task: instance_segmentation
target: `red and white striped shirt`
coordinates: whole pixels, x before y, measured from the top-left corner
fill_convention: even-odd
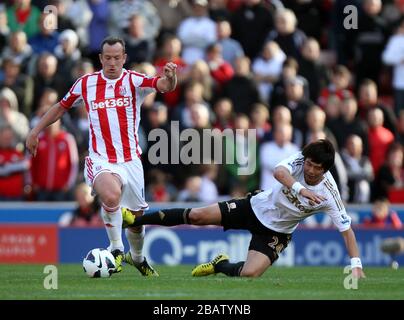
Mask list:
[[[89,153],[90,157],[95,156],[101,157],[112,163],[120,163],[130,161],[136,157],[140,157],[141,151],[138,141],[138,130],[140,119],[140,108],[146,96],[151,93],[157,90],[157,81],[160,77],[150,77],[136,72],[123,69],[122,75],[116,79],[107,79],[101,71],[85,75],[78,79],[66,95],[60,102],[62,107],[69,109],[81,98],[84,102],[88,114],[89,124]]]

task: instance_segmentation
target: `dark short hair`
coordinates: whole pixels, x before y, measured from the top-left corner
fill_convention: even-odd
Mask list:
[[[119,43],[121,44],[123,48],[123,52],[125,53],[126,52],[126,48],[124,40],[122,38],[114,36],[109,36],[105,38],[104,39],[101,44],[101,48],[100,48],[101,53],[103,52],[103,48],[105,44],[112,45],[117,44],[115,43]]]
[[[305,146],[302,152],[304,159],[310,158],[315,164],[321,164],[326,173],[334,164],[335,156],[335,149],[331,142],[326,139],[321,139],[311,143]]]

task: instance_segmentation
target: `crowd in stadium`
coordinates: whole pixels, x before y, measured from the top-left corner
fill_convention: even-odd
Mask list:
[[[332,173],[339,187],[343,201],[350,203],[368,203],[380,198],[388,198],[392,201],[404,201],[403,143],[404,137],[404,0],[359,0],[355,1],[337,0],[78,0],[12,0],[0,5],[0,200],[71,201],[83,188],[83,162],[87,153],[89,124],[84,106],[75,108],[41,135],[37,157],[31,158],[24,149],[24,142],[29,130],[51,106],[62,99],[77,78],[100,68],[98,55],[102,39],[109,35],[117,35],[126,40],[127,68],[149,75],[161,74],[166,61],[177,63],[178,86],[172,93],[149,95],[143,106],[140,131],[146,187],[146,201],[193,201],[214,202],[223,196],[239,196],[256,189],[268,189],[274,181],[273,169],[278,162],[299,150],[309,142],[325,137],[332,141],[338,151]],[[181,130],[194,127],[200,133],[204,128],[239,129],[232,147],[233,153],[242,152],[247,138],[246,129],[256,129],[258,143],[256,154],[246,154],[257,161],[255,173],[246,176],[237,174],[239,163],[218,165],[150,164],[147,154],[154,142],[146,138],[153,129],[160,128],[170,132],[172,121],[178,121]],[[357,25],[349,28],[344,27],[344,7],[352,4],[358,9]],[[57,28],[49,27],[49,11],[57,9]]]

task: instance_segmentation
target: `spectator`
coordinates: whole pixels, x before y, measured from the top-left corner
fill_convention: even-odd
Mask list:
[[[274,107],[280,105],[284,100],[285,102],[286,81],[297,76],[299,66],[297,62],[294,58],[286,58],[282,66],[282,71],[279,78],[277,82],[274,83],[272,93],[269,102],[269,106]]]
[[[71,21],[74,26],[73,30],[74,29],[79,37],[79,41],[81,48],[86,48],[89,43],[89,35],[88,28],[93,17],[93,14],[90,8],[89,0],[76,0],[71,2],[69,6],[66,11],[66,17]],[[102,29],[97,31],[101,32]]]
[[[71,3],[71,1],[59,0],[49,0],[51,1],[47,1],[46,0],[47,4],[52,5],[56,7],[57,21],[57,29],[61,32],[68,29],[74,29],[75,27],[70,18],[67,14],[68,14],[68,10]]]
[[[6,123],[0,124],[0,201],[20,201],[24,199],[26,190],[27,174],[30,165],[29,160],[25,158],[21,144],[17,144],[12,127]]]
[[[9,45],[4,49],[2,57],[4,59],[8,58],[13,60],[21,65],[21,71],[24,73],[28,73],[29,62],[32,57],[32,47],[28,44],[27,39],[25,32],[21,31],[16,31],[11,34],[9,40]]]
[[[223,87],[234,75],[234,71],[232,65],[223,59],[222,53],[222,49],[220,45],[216,43],[216,44],[209,45],[206,51],[206,60],[208,64],[211,76],[215,81],[217,85],[216,90],[217,94],[221,94],[220,93]]]
[[[15,0],[13,6],[9,7],[7,11],[8,24],[12,32],[19,30],[21,30],[25,32],[29,38],[36,35],[39,31],[40,10],[35,6],[31,5],[31,0]]]
[[[32,160],[32,164],[31,171],[33,187],[37,201],[69,201],[73,199],[72,195],[74,184],[75,186],[78,170],[78,153],[76,143],[72,135],[61,128],[61,121],[58,120],[47,128],[39,137],[39,141],[37,154]]]
[[[18,101],[16,96],[14,92],[6,87],[0,90],[0,125],[4,125],[6,124],[10,125],[18,142],[23,142],[28,134],[29,128],[28,119],[24,115],[18,111]]]
[[[293,11],[289,9],[281,9],[276,11],[275,20],[275,29],[271,31],[268,36],[267,40],[271,40],[277,42],[282,50],[286,55],[286,56],[298,59],[300,58],[300,54],[301,48],[303,44],[306,39],[304,32],[297,28],[297,20],[295,15]]]
[[[320,46],[317,40],[313,38],[308,38],[303,44],[301,51],[301,57],[299,61],[299,74],[308,80],[309,86],[309,96],[312,101],[317,101],[319,94],[327,85],[329,81],[328,68],[320,61]]]
[[[134,14],[142,16],[144,19],[144,33],[146,38],[153,39],[157,37],[161,25],[161,21],[156,8],[151,1],[143,0],[120,0],[118,1],[110,2],[110,34],[115,35],[121,35],[126,33],[129,26],[129,20]]]
[[[266,38],[268,34],[273,27],[273,10],[266,8],[262,0],[247,0],[232,14],[231,25],[233,32],[233,38],[241,44],[247,56],[252,60],[258,55],[264,44]]]
[[[241,113],[250,114],[251,110],[251,106],[255,103],[260,102],[258,89],[256,84],[253,79],[250,67],[251,62],[249,58],[245,57],[241,57],[236,59],[235,68],[235,74],[233,78],[225,84],[223,91],[222,96],[229,98],[232,102],[236,113]]]
[[[109,6],[109,0],[88,0],[88,5],[91,12],[92,17],[87,29],[88,37],[88,57],[92,60],[93,64],[97,65],[97,69],[101,69],[101,65],[99,61],[98,54],[102,41],[108,34],[108,28]]]
[[[76,186],[74,194],[75,200],[77,204],[76,208],[73,211],[64,213],[59,219],[58,225],[61,227],[65,227],[69,226],[74,227],[102,227],[104,223],[99,214],[100,205],[97,199],[91,193],[91,188],[84,183],[81,183]]]
[[[260,189],[265,190],[272,188],[277,181],[274,177],[273,174],[276,165],[281,161],[289,157],[299,151],[299,147],[291,142],[293,129],[291,125],[286,123],[280,123],[282,124],[277,124],[273,130],[273,134],[274,140],[270,142],[266,142],[262,144],[259,150],[259,159],[261,171],[261,178]]]
[[[217,43],[221,45],[223,58],[234,67],[236,58],[244,56],[244,51],[240,43],[236,40],[230,37],[232,32],[231,25],[229,21],[225,20],[220,20],[216,22],[217,32]]]
[[[39,33],[29,38],[29,43],[33,49],[33,53],[38,55],[46,52],[53,53],[55,49],[58,44],[59,33],[53,29],[48,27],[45,22],[45,19],[47,19],[48,14],[43,13],[40,18],[39,23]]]
[[[362,119],[365,120],[369,111],[373,109],[377,108],[381,110],[383,114],[383,126],[388,129],[394,134],[396,134],[396,118],[394,113],[391,108],[386,106],[379,101],[377,85],[373,80],[365,79],[360,83],[358,97],[358,101],[359,113]]]
[[[274,108],[271,115],[272,125],[273,128],[277,126],[277,125],[286,124],[292,124],[292,117],[290,109],[284,106],[280,105]],[[292,140],[291,140],[294,144],[300,148],[304,147],[303,146],[303,135],[301,131],[299,129],[292,127],[293,131],[292,136]],[[270,134],[265,137],[264,136],[264,140],[269,140],[269,141],[273,140],[272,134],[273,130],[271,130]]]
[[[173,111],[172,116],[172,120],[179,120],[180,128],[189,128],[193,127],[193,122],[191,118],[191,109],[192,105],[199,103],[205,104],[203,97],[203,85],[198,82],[191,82],[187,83],[184,89],[184,102],[178,105]]]
[[[145,196],[147,201],[158,202],[168,202],[176,200],[177,191],[175,187],[168,181],[168,175],[162,171],[158,169],[151,169],[148,173],[148,177],[147,181],[148,181],[146,188]]]
[[[271,131],[270,116],[269,110],[267,106],[261,103],[256,103],[252,106],[251,110],[252,109],[250,116],[250,128],[256,130],[257,138],[257,142],[259,143],[263,141],[264,137],[268,135]]]
[[[277,43],[273,41],[267,41],[264,45],[261,55],[256,58],[253,62],[252,67],[252,72],[253,72],[255,81],[257,82],[261,100],[264,101],[270,101],[270,97],[272,92],[273,84],[278,80],[281,73],[283,64],[286,58],[286,56]]]
[[[379,228],[385,228],[390,226],[396,229],[402,229],[402,223],[400,218],[396,212],[390,209],[390,205],[389,201],[385,198],[378,198],[373,204],[371,217],[364,219],[364,225],[368,227]]]
[[[384,127],[383,126],[384,119],[382,110],[378,108],[369,111],[368,116],[368,124],[369,128],[368,132],[369,150],[369,158],[372,164],[373,170],[377,177],[379,169],[383,163],[386,156],[388,147],[394,140],[394,136],[392,132]]]
[[[201,185],[202,181],[201,177],[197,176],[191,176],[186,179],[185,186],[181,191],[180,189],[178,196],[177,201],[190,202],[197,202],[201,201],[200,197]]]
[[[48,87],[55,89],[57,91],[59,96],[61,96],[68,91],[67,87],[69,87],[70,81],[66,81],[61,75],[57,74],[57,67],[58,63],[57,58],[52,54],[48,53],[44,53],[37,59],[37,72],[34,78],[34,104],[32,110],[34,112],[36,112],[40,98],[44,90]]]
[[[346,145],[346,141],[348,137],[352,134],[358,135],[361,139],[363,143],[363,150],[366,155],[369,151],[368,134],[368,129],[365,122],[359,117],[358,112],[357,100],[350,94],[345,98],[339,102],[339,106],[341,113],[341,115],[337,122],[333,132],[337,140],[338,145],[341,149]]]
[[[304,145],[308,144],[310,141],[314,141],[311,136],[314,135],[318,132],[323,132],[326,134],[326,138],[335,146],[337,146],[337,142],[335,137],[331,131],[325,126],[326,116],[325,112],[318,106],[314,105],[307,111],[306,120],[306,129],[304,132]]]
[[[205,51],[209,45],[213,43],[217,40],[216,27],[215,22],[208,17],[208,0],[192,0],[192,16],[187,18],[181,22],[178,28],[177,34],[183,45],[182,57],[186,63],[191,65],[196,61],[204,58]]]
[[[19,111],[23,113],[27,118],[31,116],[31,111],[33,100],[33,81],[31,77],[21,72],[21,66],[18,60],[14,58],[7,58],[3,60],[4,78],[0,82],[0,88],[7,87],[14,91],[17,97],[19,107]]]
[[[58,39],[59,43],[55,48],[54,53],[58,61],[57,73],[67,80],[72,86],[73,82],[72,70],[81,58],[81,53],[78,48],[79,42],[78,34],[77,36],[76,32],[70,29],[65,29],[67,30],[62,31]]]
[[[248,191],[253,191],[257,189],[259,182],[258,170],[256,170],[252,173],[246,174],[242,174],[242,169],[247,169],[252,168],[255,164],[257,168],[257,153],[258,151],[257,146],[252,145],[248,132],[250,124],[249,118],[245,114],[239,113],[235,119],[235,130],[234,138],[232,137],[225,136],[226,160],[228,155],[233,158],[233,163],[226,161],[225,168],[228,179],[228,186],[231,191],[236,185],[243,184],[245,185]]]
[[[345,147],[342,151],[341,155],[347,170],[349,194],[348,202],[352,203],[369,203],[371,194],[370,183],[373,181],[374,177],[372,165],[367,157],[363,155],[363,144],[360,136],[352,134],[346,139]]]
[[[159,55],[154,64],[157,70],[157,74],[162,74],[164,66],[167,62],[171,61],[177,65],[177,86],[175,90],[170,92],[166,93],[160,97],[169,108],[175,107],[180,101],[182,90],[183,85],[189,75],[189,67],[181,57],[180,55],[182,46],[181,41],[174,35],[167,35],[163,40]],[[199,80],[205,79],[202,76]]]
[[[383,52],[382,57],[383,61],[385,64],[393,66],[393,75],[392,84],[394,91],[394,107],[396,116],[399,116],[400,110],[404,110],[404,19],[397,29],[394,35],[391,36]]]
[[[318,41],[324,40],[325,43],[327,39],[323,39],[327,36],[326,32],[328,32],[328,18],[329,14],[328,10],[337,10],[332,7],[333,3],[322,1],[315,1],[311,0],[307,1],[295,0],[282,0],[283,5],[290,9],[295,13],[298,23],[299,28],[306,34],[314,39]]]
[[[227,7],[228,1],[229,0],[209,0],[209,14],[210,18],[216,22],[220,20],[226,19],[226,20],[230,19],[231,15],[231,14]]]
[[[215,120],[213,124],[213,128],[220,129],[218,130],[222,131],[229,128],[232,129],[234,128],[234,120],[233,105],[230,99],[226,98],[219,98],[214,105]]]
[[[339,143],[339,141],[337,135],[339,134],[341,121],[342,112],[341,111],[341,102],[339,98],[334,94],[328,96],[324,107],[324,111],[326,115],[326,125],[331,131],[337,139],[339,149],[340,148],[344,146]]]
[[[218,176],[218,169],[219,171],[218,165],[211,163],[213,164],[205,164],[200,167],[201,171],[201,184],[200,188],[199,197],[200,201],[208,203],[213,203],[218,200],[219,194],[218,189],[215,182]]]
[[[159,16],[161,20],[160,36],[164,37],[167,35],[171,35],[175,34],[179,24],[186,18],[192,14],[192,9],[190,4],[188,0],[178,0],[174,1],[160,0],[151,0],[157,10]]]
[[[404,189],[404,172],[403,168],[404,160],[403,161],[404,155],[403,146],[398,143],[393,143],[388,147],[386,155],[386,159],[383,164],[380,168],[377,174],[373,187],[373,199],[380,197],[384,197],[388,198],[390,193],[394,189]]]
[[[197,82],[201,83],[203,87],[203,91],[202,96],[205,101],[209,102],[213,101],[214,91],[216,91],[214,79],[212,78],[208,64],[203,60],[197,60],[190,68],[189,73],[186,80],[188,82]]]
[[[338,65],[333,68],[331,75],[331,83],[325,88],[323,88],[318,99],[318,103],[323,109],[330,95],[336,95],[341,101],[346,94],[347,90],[349,90],[350,83],[351,79],[351,74],[348,68],[342,65]]]
[[[285,97],[283,101],[279,104],[286,106],[291,110],[292,116],[292,125],[300,130],[304,131],[306,127],[306,115],[309,109],[313,104],[313,103],[305,97],[304,89],[306,80],[300,76],[296,76],[286,80]]]
[[[7,44],[9,35],[10,33],[10,29],[8,25],[7,16],[5,9],[5,8],[0,5],[0,61],[1,63],[1,58],[3,51]]]
[[[147,37],[145,33],[144,26],[144,19],[140,14],[135,14],[129,18],[128,32],[125,37],[126,41],[126,45],[127,63],[134,63],[151,62],[154,56],[155,50],[155,45],[154,40]]]
[[[386,21],[380,14],[382,7],[382,0],[365,0],[361,2],[363,11],[358,20],[358,29],[347,33],[350,42],[348,44],[353,50],[354,53],[353,60],[355,67],[356,84],[360,84],[364,78],[369,78],[378,83],[382,65],[381,58],[382,52],[385,45],[388,30]]]

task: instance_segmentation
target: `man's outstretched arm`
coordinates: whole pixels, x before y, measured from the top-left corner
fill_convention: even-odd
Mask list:
[[[357,278],[365,278],[365,275],[362,269],[362,266],[361,261],[359,257],[359,252],[354,232],[351,227],[348,230],[341,232],[342,237],[343,236],[348,253],[351,258],[352,275]]]
[[[308,199],[317,203],[320,203],[325,200],[325,197],[318,195],[306,188],[301,184],[295,180],[287,168],[281,165],[276,167],[274,172],[274,176],[280,183],[289,188],[295,191],[296,193],[301,195]]]

